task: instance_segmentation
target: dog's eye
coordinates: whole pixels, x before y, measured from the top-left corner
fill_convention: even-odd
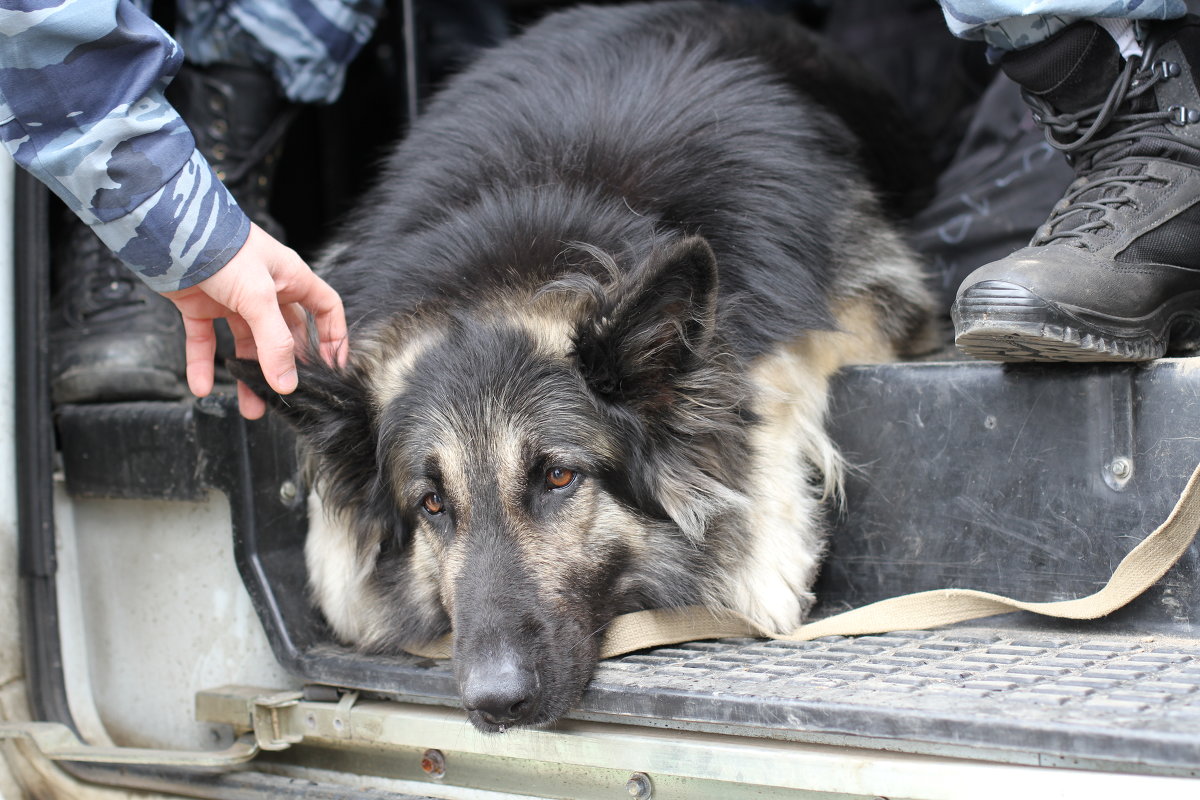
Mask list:
[[[430,492],[422,498],[422,505],[426,512],[432,515],[436,515],[441,513],[445,510],[444,502],[440,495],[435,492]]]
[[[552,489],[559,489],[564,488],[572,483],[575,479],[577,473],[573,470],[560,467],[555,467],[546,471],[545,479],[547,486]]]

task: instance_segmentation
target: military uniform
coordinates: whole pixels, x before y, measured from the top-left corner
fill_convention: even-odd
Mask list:
[[[985,41],[990,46],[1001,51],[1010,51],[1028,47],[1050,38],[1079,20],[1090,18],[1112,18],[1142,20],[1165,20],[1179,18],[1187,13],[1185,0],[1043,0],[1039,3],[1028,0],[939,0],[951,32],[960,37]]]
[[[214,274],[240,249],[249,232],[250,221],[197,148],[192,134],[163,93],[182,64],[184,50],[132,0],[11,0],[0,9],[0,138],[18,163],[42,181],[90,226],[104,243],[157,292],[186,288]],[[287,99],[297,102],[330,102],[340,93],[346,66],[370,36],[383,0],[233,0],[223,3],[184,1],[179,4],[179,37],[190,61],[254,66],[270,71]]]

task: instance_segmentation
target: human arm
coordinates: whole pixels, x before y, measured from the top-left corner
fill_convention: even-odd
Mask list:
[[[240,249],[249,232],[249,221],[196,148],[192,134],[162,93],[183,59],[173,39],[128,0],[11,0],[0,9],[0,138],[18,163],[46,185],[89,225],[106,245],[157,292],[185,288],[213,274]]]
[[[17,161],[63,199],[150,288],[168,294],[185,315],[190,387],[205,395],[212,387],[212,318],[228,315],[238,340],[238,355],[262,354],[273,387],[288,391],[273,378],[295,363],[293,336],[280,334],[300,325],[301,307],[314,311],[321,337],[339,341],[343,358],[345,327],[339,299],[293,252],[253,226],[195,146],[193,135],[162,94],[183,57],[172,39],[128,0],[11,0],[0,8],[0,138]],[[250,416],[262,415],[262,403],[241,388],[242,409]],[[208,353],[206,366],[199,361],[199,353]]]

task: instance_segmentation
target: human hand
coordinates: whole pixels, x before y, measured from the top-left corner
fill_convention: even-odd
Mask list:
[[[216,338],[212,320],[226,317],[235,340],[237,357],[258,360],[269,386],[283,395],[294,391],[297,385],[295,353],[307,340],[305,309],[313,315],[319,340],[320,355],[328,364],[344,365],[348,356],[346,322],[341,298],[293,251],[252,223],[249,237],[235,256],[214,275],[187,289],[164,293],[182,313],[186,339],[187,378],[190,390],[199,398],[208,395],[213,388]],[[239,410],[246,419],[257,419],[266,412],[265,402],[238,381]]]

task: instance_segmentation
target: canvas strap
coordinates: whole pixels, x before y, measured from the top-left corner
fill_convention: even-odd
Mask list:
[[[749,637],[802,641],[833,635],[853,635],[924,629],[1012,611],[1028,611],[1047,616],[1071,619],[1096,619],[1124,606],[1160,579],[1185,553],[1200,529],[1200,467],[1198,465],[1166,520],[1122,559],[1105,585],[1095,593],[1078,599],[1044,602],[1026,602],[991,593],[966,589],[931,590],[891,598],[805,624],[788,634],[768,633],[737,613],[695,607],[670,610],[646,610],[618,616],[608,625],[599,657],[606,658],[646,648],[703,639]],[[448,658],[452,651],[452,638],[448,636],[424,646],[407,648],[412,654],[433,658]]]

